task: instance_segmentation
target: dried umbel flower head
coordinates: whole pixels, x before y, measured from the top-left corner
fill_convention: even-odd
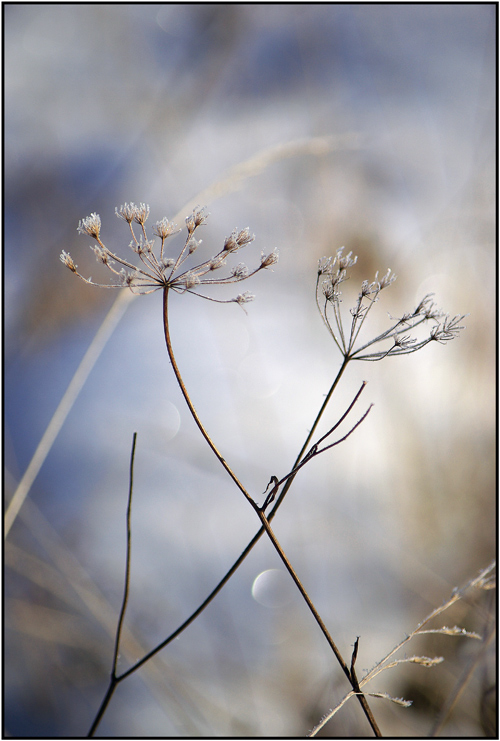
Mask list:
[[[197,207],[186,219],[187,238],[176,258],[165,256],[165,244],[168,239],[181,231],[176,225],[165,217],[153,225],[152,234],[161,241],[155,253],[155,241],[148,238],[145,224],[149,216],[149,205],[143,204],[126,203],[115,210],[116,215],[128,224],[132,238],[129,247],[139,258],[142,265],[137,266],[110,251],[101,240],[101,221],[99,215],[94,213],[79,222],[78,231],[93,238],[97,244],[90,245],[97,259],[108,267],[119,281],[111,284],[98,284],[80,274],[71,256],[63,250],[60,259],[70,270],[87,283],[107,288],[128,287],[135,294],[147,294],[162,288],[170,288],[179,293],[193,293],[207,299],[223,303],[234,302],[241,306],[254,298],[248,291],[228,301],[222,301],[198,292],[199,287],[241,282],[263,269],[271,267],[279,260],[277,251],[261,256],[261,261],[257,268],[250,270],[242,263],[232,268],[228,275],[219,277],[213,273],[226,265],[226,258],[251,243],[254,239],[248,228],[239,231],[235,229],[225,240],[222,249],[213,257],[189,269],[183,269],[185,261],[198,249],[203,241],[194,236],[200,226],[205,225],[208,215],[204,208]],[[141,226],[139,236],[134,232],[134,224]]]
[[[391,324],[389,328],[369,341],[356,347],[361,329],[370,311],[379,298],[380,293],[392,284],[397,278],[390,269],[380,279],[377,271],[372,282],[364,279],[355,305],[350,310],[351,317],[349,330],[346,334],[341,308],[341,292],[339,287],[348,277],[348,271],[357,261],[357,257],[353,257],[351,252],[344,256],[343,252],[344,248],[339,248],[335,257],[323,258],[319,261],[316,288],[316,301],[323,320],[341,353],[347,359],[376,361],[388,356],[407,354],[417,351],[432,341],[444,343],[455,338],[464,327],[460,325],[466,315],[457,315],[452,318],[437,308],[432,300],[433,294],[427,294],[413,311],[405,314],[399,318],[389,316]],[[432,324],[429,333],[421,339],[408,334],[417,327],[428,323]],[[375,344],[384,343],[384,349],[372,349]]]

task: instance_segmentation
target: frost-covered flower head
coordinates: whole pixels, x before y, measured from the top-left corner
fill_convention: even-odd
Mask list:
[[[355,305],[350,310],[351,319],[349,329],[346,333],[340,304],[342,303],[340,285],[349,278],[348,271],[357,261],[357,257],[353,257],[351,252],[344,256],[344,248],[340,248],[334,257],[323,258],[319,261],[316,288],[316,299],[318,308],[325,324],[339,349],[346,359],[376,361],[388,356],[407,354],[417,351],[432,341],[443,343],[455,338],[464,327],[460,325],[466,315],[450,317],[435,306],[432,300],[432,293],[426,295],[414,310],[399,317],[389,317],[391,322],[389,328],[366,343],[356,346],[362,328],[370,311],[379,298],[380,293],[392,284],[397,278],[390,269],[381,277],[376,273],[373,281],[364,280]],[[417,327],[428,323],[432,324],[429,333],[422,338],[415,337],[409,333]],[[372,349],[375,344],[383,343],[383,349]]]
[[[117,216],[128,224],[132,238],[129,247],[139,258],[141,265],[137,266],[110,251],[101,240],[101,221],[98,214],[93,213],[79,222],[78,231],[94,239],[97,244],[90,245],[98,260],[107,266],[118,280],[110,284],[99,284],[81,275],[70,255],[63,250],[60,259],[68,268],[85,282],[99,287],[112,288],[128,287],[135,294],[146,294],[166,287],[180,293],[193,293],[214,301],[221,301],[198,292],[201,287],[241,282],[263,269],[270,267],[278,261],[278,254],[276,250],[267,255],[262,253],[259,266],[250,271],[242,262],[230,270],[229,275],[219,276],[216,271],[225,266],[228,257],[252,242],[254,237],[247,228],[239,231],[235,229],[225,240],[222,248],[215,256],[188,269],[184,265],[187,259],[198,249],[203,241],[197,237],[199,227],[205,224],[208,217],[204,208],[197,207],[186,219],[187,236],[182,248],[176,257],[167,256],[165,248],[168,239],[181,231],[165,217],[154,224],[152,231],[155,239],[149,239],[145,225],[149,215],[149,205],[143,204],[126,203],[115,210]],[[253,295],[247,291],[228,301],[242,305],[253,299]],[[140,225],[140,233],[136,236],[134,224]],[[155,242],[159,238],[159,247]]]

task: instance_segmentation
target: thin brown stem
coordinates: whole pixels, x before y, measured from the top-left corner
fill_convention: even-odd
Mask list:
[[[263,511],[258,508],[255,508],[265,530],[288,572],[299,590],[332,650],[349,682],[357,694],[358,699],[361,705],[375,736],[381,737],[381,733],[375,720],[371,710],[365,697],[360,691],[358,683],[354,673],[353,677],[348,667],[308,594],[295,571],[291,565],[273,531]]]
[[[129,490],[126,521],[127,538],[126,553],[126,565],[124,591],[120,613],[117,627],[111,675],[108,689],[97,714],[88,733],[88,737],[92,737],[96,730],[104,713],[108,706],[116,687],[120,680],[116,675],[119,653],[119,649],[123,624],[128,601],[130,582],[131,552],[131,518],[134,468],[137,434],[135,431],[133,438],[130,463],[129,484]]]
[[[236,485],[249,501],[253,501],[243,485],[239,480],[216,447],[203,425],[190,398],[177,365],[171,342],[168,317],[168,304],[169,286],[164,288],[163,296],[164,298],[164,331],[167,349],[175,376],[190,412],[204,438],[215,455]]]
[[[117,628],[114,653],[112,674],[115,678],[118,660],[119,650],[123,623],[128,602],[130,582],[131,552],[131,517],[132,507],[133,477],[137,434],[135,431],[133,438],[130,466],[129,485],[129,492],[126,521],[127,534],[126,557],[126,570],[125,577],[124,592],[120,614]]]
[[[264,511],[274,499],[279,488],[282,484],[291,478],[294,478],[298,471],[315,457],[337,445],[345,441],[359,426],[366,418],[373,405],[370,405],[363,415],[353,426],[349,431],[336,441],[318,449],[319,444],[333,433],[350,412],[358,399],[366,384],[364,381],[361,387],[347,410],[332,428],[319,439],[296,466],[279,481],[274,476],[271,481],[275,484],[267,496],[261,509]]]
[[[89,731],[88,736],[89,738],[93,737],[96,730],[110,702],[116,688],[116,687],[120,680],[112,677],[109,684],[107,691],[96,716]]]
[[[285,567],[295,583],[313,615],[331,648],[340,664],[342,669],[350,682],[350,672],[339,650],[334,642],[308,594],[295,571],[291,565],[274,533],[264,513],[260,509],[256,509],[258,515],[264,527]]]
[[[342,656],[308,594],[290,563],[270,526],[269,521],[262,510],[246,490],[216,447],[202,423],[189,396],[175,359],[170,336],[168,310],[168,297],[169,289],[167,285],[164,290],[164,329],[167,348],[170,360],[178,383],[185,400],[197,425],[206,441],[220,462],[258,515],[263,527],[310,610],[329,644],[348,680],[355,689],[349,670]],[[361,693],[358,698],[375,735],[380,736],[380,732],[365,698]],[[313,435],[312,430],[307,440]],[[303,455],[304,447],[299,456]],[[326,399],[322,411],[326,406]],[[333,392],[333,386],[329,395]],[[355,399],[359,396],[360,391]]]

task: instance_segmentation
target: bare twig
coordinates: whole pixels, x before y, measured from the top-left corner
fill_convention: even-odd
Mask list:
[[[131,521],[134,467],[137,435],[135,431],[133,438],[130,466],[129,491],[127,510],[127,535],[126,558],[126,567],[124,591],[121,610],[119,618],[116,637],[112,672],[114,676],[116,673],[123,622],[128,601],[130,582],[131,552]]]
[[[124,591],[120,613],[116,632],[115,643],[111,674],[108,689],[90,729],[88,734],[89,738],[93,736],[108,705],[119,681],[116,674],[123,623],[128,602],[130,583],[131,551],[131,524],[132,502],[134,469],[137,434],[135,431],[133,438],[130,463],[129,482],[129,489],[126,520],[126,529],[127,533],[126,542],[126,565],[125,574]]]
[[[370,405],[366,411],[362,416],[347,433],[337,440],[319,449],[318,446],[334,432],[342,422],[349,414],[367,383],[363,382],[353,401],[346,411],[331,429],[314,444],[299,464],[296,465],[288,474],[278,481],[277,477],[273,476],[267,488],[273,483],[273,487],[267,495],[261,509],[263,511],[273,502],[280,486],[291,477],[294,478],[300,469],[313,458],[318,455],[345,441],[366,418],[373,405]]]

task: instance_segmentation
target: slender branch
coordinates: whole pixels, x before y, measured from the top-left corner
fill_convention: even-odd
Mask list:
[[[365,387],[367,382],[363,381],[360,388],[355,396],[353,400],[347,409],[344,413],[329,431],[322,437],[318,440],[314,447],[316,448],[324,440],[334,431],[338,428],[343,421],[347,418],[360,396]],[[360,422],[356,423],[360,425]],[[354,427],[352,431],[356,428]]]
[[[127,527],[126,566],[124,592],[121,610],[118,623],[116,635],[113,663],[112,676],[116,677],[116,671],[123,623],[128,602],[130,579],[131,551],[131,520],[134,466],[137,435],[135,431],[133,438],[130,466],[129,492],[126,523],[127,521]]]
[[[345,441],[357,428],[365,419],[373,406],[372,403],[362,416],[345,435],[334,442],[327,445],[320,449],[318,449],[319,444],[333,433],[350,412],[358,399],[366,384],[364,381],[353,401],[347,410],[331,429],[316,442],[299,464],[294,467],[291,472],[286,474],[279,482],[276,477],[272,477],[271,481],[274,485],[265,500],[261,508],[263,512],[275,498],[277,492],[280,486],[291,477],[294,477],[303,466],[318,455]]]
[[[108,689],[97,714],[94,720],[88,735],[89,737],[93,736],[109,703],[117,685],[120,680],[116,674],[123,623],[128,602],[130,582],[131,550],[131,520],[134,468],[137,434],[135,431],[133,439],[130,462],[129,485],[129,490],[126,521],[127,536],[126,553],[126,565],[124,591],[120,613],[117,627],[111,674]]]
[[[335,379],[332,384],[317,415],[309,433],[300,451],[294,464],[294,468],[299,463],[308,447],[316,429],[329,402],[334,392],[338,385],[348,363],[350,358],[345,356]],[[273,515],[282,499],[290,487],[291,481],[285,488],[284,494],[279,498],[276,506],[273,510]]]

